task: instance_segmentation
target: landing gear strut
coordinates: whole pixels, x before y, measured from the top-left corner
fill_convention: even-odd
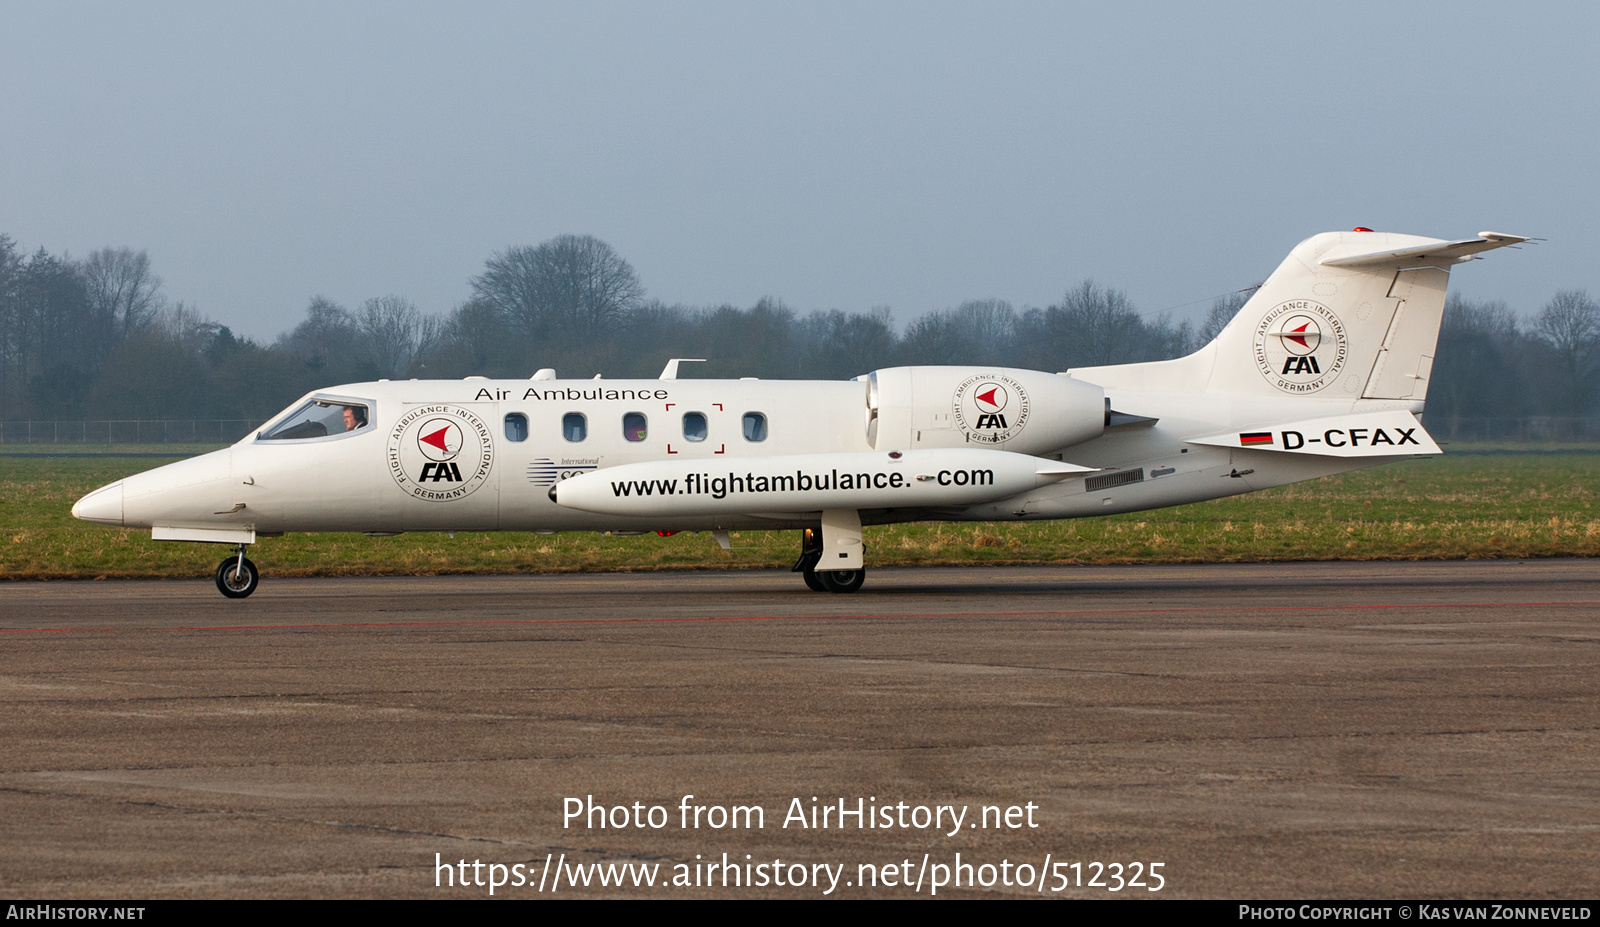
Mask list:
[[[821,557],[822,551],[822,541],[820,529],[807,528],[802,530],[802,550],[799,558],[793,567],[792,572],[800,572],[807,587],[814,591],[827,591],[819,577],[815,568]]]
[[[817,569],[824,553],[823,533],[820,529],[806,528],[802,534],[802,551],[792,570],[801,573],[806,584],[811,590],[844,593],[856,592],[864,584],[864,569],[838,570]]]
[[[221,562],[216,571],[215,578],[218,589],[225,596],[231,598],[243,598],[252,594],[259,583],[259,573],[255,564],[244,556],[245,544],[239,544],[236,556],[230,556]]]

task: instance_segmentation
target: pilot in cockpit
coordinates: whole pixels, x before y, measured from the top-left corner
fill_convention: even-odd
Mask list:
[[[343,410],[343,416],[346,432],[351,432],[366,426],[367,422],[365,407],[353,406],[345,406]]]

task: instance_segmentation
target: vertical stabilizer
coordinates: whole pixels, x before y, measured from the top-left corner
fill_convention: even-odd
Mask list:
[[[1478,238],[1450,241],[1398,234],[1361,231],[1319,234],[1298,245],[1206,350],[1214,353],[1207,390],[1258,395],[1299,395],[1330,399],[1375,399],[1420,401],[1425,398],[1444,305],[1449,267],[1483,251],[1528,239],[1483,232]]]

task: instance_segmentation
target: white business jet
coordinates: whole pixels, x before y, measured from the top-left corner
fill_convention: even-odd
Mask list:
[[[528,380],[382,381],[315,391],[234,446],[120,480],[87,495],[72,508],[79,520],[151,530],[154,539],[235,545],[214,575],[222,594],[239,599],[255,591],[260,573],[244,552],[258,538],[293,532],[521,531],[712,532],[725,547],[730,529],[799,529],[803,536],[797,570],[814,591],[853,592],[864,579],[863,525],[919,521],[1036,521],[1129,512],[1228,496],[1441,451],[1420,425],[1451,265],[1528,238],[1489,232],[1454,241],[1358,230],[1317,235],[1298,245],[1210,345],[1179,359],[1051,373],[991,366],[888,367],[848,381],[680,380],[674,359],[657,380],[561,380],[546,368]]]

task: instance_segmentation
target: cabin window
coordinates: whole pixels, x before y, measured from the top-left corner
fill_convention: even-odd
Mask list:
[[[290,440],[338,436],[371,428],[371,410],[367,404],[326,399],[311,399],[269,431],[260,435],[260,440]]]
[[[764,414],[757,412],[746,412],[743,417],[742,423],[743,437],[749,442],[761,442],[767,439],[767,421]]]
[[[708,424],[705,414],[698,412],[690,412],[683,415],[683,432],[685,440],[691,442],[702,442],[706,440],[708,432]]]
[[[625,439],[630,442],[640,442],[646,439],[648,434],[647,419],[643,413],[629,412],[623,416],[623,431]]]
[[[587,423],[586,418],[582,413],[570,412],[564,415],[562,422],[562,433],[566,441],[575,443],[585,441],[587,434]]]
[[[510,442],[522,442],[526,440],[529,433],[528,418],[522,413],[508,413],[504,419],[505,435]]]

